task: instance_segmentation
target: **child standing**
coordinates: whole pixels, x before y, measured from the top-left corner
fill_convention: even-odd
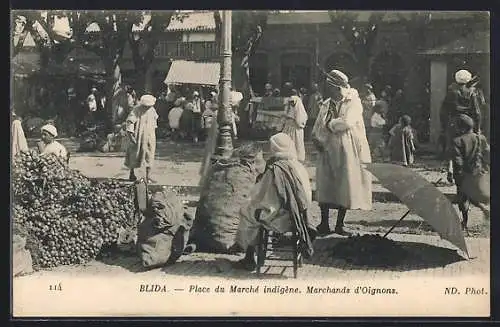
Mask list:
[[[373,158],[383,159],[384,157],[385,142],[384,137],[384,132],[386,124],[385,115],[383,108],[378,104],[376,104],[373,109],[373,114],[371,115],[369,128],[368,139]]]
[[[457,188],[457,195],[459,207],[462,214],[462,229],[467,232],[468,213],[471,203],[480,208],[487,219],[489,216],[489,211],[481,204],[474,201],[466,194],[472,192],[463,187],[462,183],[466,174],[475,174],[483,170],[489,171],[490,159],[490,147],[484,135],[473,133],[474,121],[470,116],[464,114],[460,114],[457,120],[457,128],[459,136],[454,138],[450,149],[449,158],[449,162],[447,178],[449,182],[455,181]],[[489,183],[485,186],[488,190],[483,190],[489,193]]]
[[[400,164],[404,166],[410,166],[414,163],[415,155],[416,148],[415,147],[416,139],[414,131],[411,125],[411,119],[408,115],[404,115],[399,119],[399,123],[394,126],[389,132],[390,136],[389,144],[390,156],[392,162]]]
[[[180,124],[182,115],[184,110],[182,106],[183,106],[182,99],[177,99],[174,104],[174,107],[169,111],[168,116],[169,127],[170,127],[173,139],[176,140],[179,138],[180,134]]]
[[[204,139],[208,138],[208,136],[212,127],[213,122],[217,119],[217,108],[213,106],[206,106],[205,110],[202,115],[202,123],[204,130],[203,137]]]

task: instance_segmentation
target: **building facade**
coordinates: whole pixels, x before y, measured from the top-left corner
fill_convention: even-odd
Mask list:
[[[281,88],[285,82],[290,81],[296,88],[303,87],[309,89],[314,82],[321,82],[324,78],[318,69],[317,64],[325,70],[336,68],[342,70],[351,78],[366,76],[374,86],[376,93],[386,85],[391,85],[393,90],[400,89],[404,91],[406,106],[425,131],[423,137],[436,143],[439,135],[439,110],[447,87],[452,81],[454,72],[459,69],[467,69],[480,76],[485,95],[489,100],[489,19],[478,19],[477,12],[432,12],[426,24],[412,26],[404,23],[404,19],[410,19],[411,13],[386,12],[379,26],[374,45],[371,50],[369,67],[360,67],[351,47],[327,11],[308,12],[270,12],[260,43],[254,55],[250,59],[250,79],[255,92],[262,94],[265,83],[269,82],[275,87]],[[205,62],[218,62],[220,57],[220,46],[216,40],[214,15],[212,11],[181,13],[182,19],[172,19],[155,50],[155,57],[149,77],[155,90],[162,88],[172,63],[177,60]],[[103,66],[98,56],[85,50],[75,49],[66,60],[77,62],[94,74],[104,73]],[[127,83],[134,80],[134,68],[131,51],[127,43],[121,65],[123,81]],[[361,24],[367,24],[371,12],[356,12],[356,20]],[[32,50],[29,55],[18,54],[35,61]],[[233,71],[239,63],[235,58]],[[29,66],[25,61],[13,58]],[[185,75],[197,72],[186,71]]]
[[[332,23],[330,15],[326,11],[306,12],[276,13],[269,14],[266,28],[256,53],[251,60],[251,74],[254,90],[262,92],[265,83],[269,82],[275,87],[282,87],[286,81],[292,82],[296,88],[303,87],[309,89],[314,82],[321,82],[324,78],[316,67],[316,63],[327,71],[334,68],[342,70],[351,78],[366,76],[375,89],[376,93],[386,85],[390,85],[393,90],[402,89],[405,95],[405,102],[424,131],[421,137],[436,143],[439,135],[439,113],[444,91],[443,86],[452,82],[454,72],[458,69],[466,69],[483,77],[485,92],[489,98],[489,49],[485,49],[484,44],[489,44],[489,22],[478,18],[478,12],[439,12],[431,13],[429,21],[421,25],[408,25],[411,21],[404,23],[403,19],[411,19],[411,13],[403,13],[386,12],[378,27],[378,31],[371,53],[368,71],[361,71],[351,47],[338,27]],[[455,42],[463,38],[461,51],[436,51],[431,55],[425,52]],[[357,12],[357,19],[360,24],[368,23],[370,12]],[[477,33],[482,47],[470,42]],[[447,69],[437,68],[436,62],[446,63]]]

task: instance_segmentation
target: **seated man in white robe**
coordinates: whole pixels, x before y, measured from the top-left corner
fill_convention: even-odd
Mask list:
[[[39,151],[42,156],[53,154],[69,162],[69,157],[68,153],[66,149],[62,144],[55,140],[58,134],[56,127],[50,124],[47,124],[41,127],[41,141],[38,145]]]
[[[261,178],[254,187],[249,204],[240,210],[240,223],[236,238],[236,245],[246,251],[245,258],[237,262],[237,267],[251,271],[256,268],[255,253],[255,248],[257,244],[259,231],[261,227],[281,234],[295,230],[300,240],[299,249],[305,258],[310,257],[313,253],[313,247],[312,243],[316,233],[314,227],[308,223],[308,214],[312,201],[312,192],[307,170],[297,159],[295,145],[289,136],[283,133],[279,133],[270,137],[271,158],[267,161],[265,170]]]

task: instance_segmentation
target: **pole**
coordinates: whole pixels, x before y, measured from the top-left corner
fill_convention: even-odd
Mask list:
[[[219,86],[219,106],[217,120],[219,128],[219,133],[215,153],[216,157],[227,158],[231,156],[233,148],[231,131],[232,127],[232,110],[230,102],[231,82],[231,58],[232,54],[231,47],[231,40],[232,30],[231,32],[232,13],[229,9],[222,12],[222,28],[221,35],[222,47],[221,66]]]
[[[320,78],[320,74],[317,67],[319,64],[319,53],[320,49],[319,36],[320,31],[319,24],[316,24],[316,28],[315,45],[315,63],[314,67],[316,68],[314,71],[314,82],[318,82],[318,81]]]
[[[410,212],[410,210],[408,210],[393,226],[388,230],[390,231],[387,231],[383,237],[384,238],[386,238],[395,227],[397,227],[397,226]]]

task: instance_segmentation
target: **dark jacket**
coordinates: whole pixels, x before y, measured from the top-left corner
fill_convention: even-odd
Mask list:
[[[490,159],[490,148],[484,135],[468,132],[454,139],[450,155],[453,165],[453,170],[454,178],[458,181],[460,181],[464,173],[471,174],[476,173],[478,169],[489,169]]]

